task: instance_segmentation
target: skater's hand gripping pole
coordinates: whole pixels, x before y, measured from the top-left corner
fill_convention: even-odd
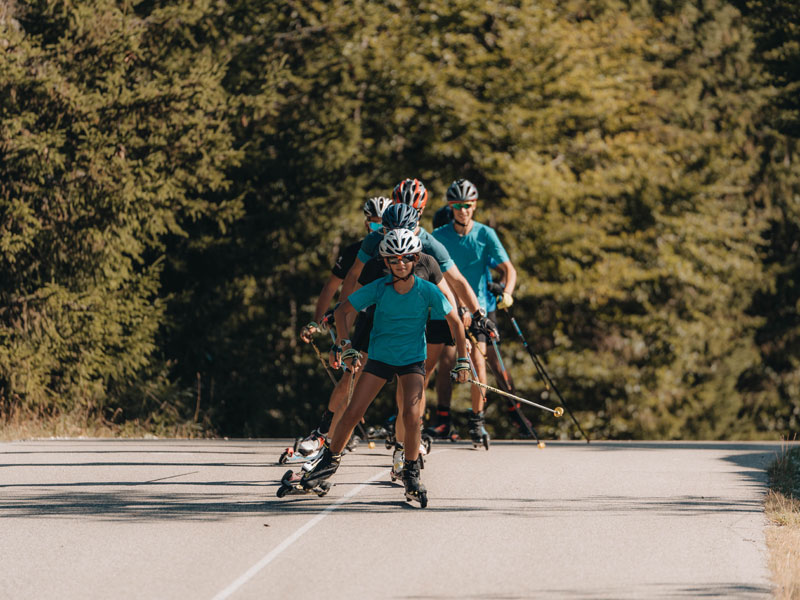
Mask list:
[[[469,382],[479,387],[513,399],[522,403],[547,411],[553,413],[556,418],[563,416],[564,411],[562,407],[557,407],[553,409],[531,401],[480,382],[474,379],[469,379]]]
[[[469,357],[464,358],[459,358],[456,363],[455,367],[451,371],[451,378],[457,383],[466,383],[469,379],[469,370],[471,365],[471,361],[469,361]]]
[[[320,330],[320,326],[315,322],[310,322],[302,328],[300,335],[301,340],[306,343],[312,342],[313,334]]]

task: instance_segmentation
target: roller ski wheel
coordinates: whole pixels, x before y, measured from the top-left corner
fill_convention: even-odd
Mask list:
[[[314,493],[319,497],[325,496],[329,491],[331,487],[331,483],[327,481],[322,481],[312,487],[307,488],[303,486],[301,473],[296,473],[290,470],[284,474],[281,484],[277,492],[277,497],[282,498],[288,495],[302,495]]]
[[[419,502],[420,508],[426,508],[428,503],[427,492],[423,490],[413,494],[406,492],[405,497],[406,501],[410,503],[415,501]]]
[[[474,438],[472,440],[474,450],[475,449],[483,448],[488,451],[490,448],[490,435],[485,431],[481,433],[480,437]]]

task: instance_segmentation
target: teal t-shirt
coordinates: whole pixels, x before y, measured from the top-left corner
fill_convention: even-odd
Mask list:
[[[455,264],[451,258],[445,247],[423,228],[419,228],[417,234],[422,245],[422,252],[431,255],[438,263],[443,274]],[[378,255],[378,250],[384,234],[380,232],[371,232],[363,240],[357,256],[360,261],[365,264],[372,258]]]
[[[475,221],[472,228],[466,236],[459,235],[451,224],[440,227],[433,232],[433,236],[444,245],[460,271],[472,288],[476,295],[482,308],[488,311],[491,304],[487,287],[489,267],[493,260],[497,265],[510,260],[494,229]]]
[[[453,309],[446,298],[435,284],[416,277],[412,288],[405,294],[397,293],[392,284],[392,275],[388,275],[364,286],[351,294],[348,299],[356,310],[361,310],[373,304],[376,306],[368,350],[369,358],[383,362],[393,366],[402,366],[422,361],[426,359],[426,346],[425,329],[429,311],[432,319],[442,319]]]

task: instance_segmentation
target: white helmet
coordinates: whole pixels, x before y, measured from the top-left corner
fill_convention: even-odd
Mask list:
[[[407,229],[397,229],[389,231],[385,234],[379,246],[379,254],[382,256],[400,256],[420,253],[422,250],[422,245],[418,237],[411,231]]]
[[[373,217],[381,218],[385,209],[392,204],[392,201],[388,198],[380,196],[381,197],[373,197],[368,199],[363,206],[364,215],[368,218]]]

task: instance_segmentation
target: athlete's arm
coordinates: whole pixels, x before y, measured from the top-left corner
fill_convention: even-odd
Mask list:
[[[472,315],[481,308],[476,296],[471,287],[455,265],[453,265],[443,273],[445,279],[460,301],[462,305],[466,306]]]
[[[336,291],[343,280],[336,276],[331,274],[321,290],[320,295],[316,304],[313,323],[318,324],[323,317],[325,312],[330,305]],[[311,341],[313,334],[319,331],[319,327],[315,327],[310,324],[305,326],[301,332],[300,337],[304,342],[308,343]]]
[[[329,363],[332,368],[337,369],[341,366],[341,351],[352,347],[348,338],[348,334],[349,328],[347,324],[348,314],[356,312],[349,300],[345,300],[340,303],[338,307],[334,312],[334,320],[336,328],[337,337],[335,345],[331,350],[329,358]],[[356,358],[352,364],[353,368],[357,370],[361,364]]]
[[[318,323],[320,322],[331,303],[335,294],[343,280],[335,275],[331,275],[323,287],[317,302],[315,309],[314,321]]]
[[[516,270],[510,261],[507,261],[500,264],[496,267],[502,274],[500,283],[504,285],[504,292],[510,295],[513,295],[517,279],[517,274]]]
[[[352,266],[348,272],[344,280],[339,298],[342,303],[358,288],[358,279],[364,267],[364,263],[360,258],[356,258]]]
[[[436,285],[444,295],[446,299],[447,299],[451,306],[456,307],[457,305],[455,298],[452,291],[447,283],[445,279],[441,279]]]
[[[456,345],[457,355],[460,358],[468,356],[464,328],[457,314],[457,309],[453,308],[450,312],[445,315],[451,334]],[[469,378],[469,370],[461,370],[457,372],[457,383],[465,383]]]

